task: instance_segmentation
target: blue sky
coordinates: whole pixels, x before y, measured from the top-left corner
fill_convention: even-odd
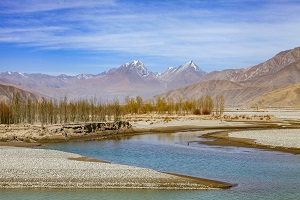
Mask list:
[[[240,68],[255,65],[272,57],[278,52],[300,46],[300,0],[159,0],[146,1],[128,0],[23,0],[0,0],[0,71],[17,71],[31,73],[37,72],[57,75],[63,73],[71,75],[82,73],[88,73],[97,74],[133,60],[141,60],[152,71],[161,72],[170,66],[178,66],[192,60],[202,69],[208,72],[215,70],[221,70],[231,68]]]

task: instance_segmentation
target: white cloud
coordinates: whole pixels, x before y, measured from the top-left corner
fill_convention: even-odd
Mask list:
[[[99,1],[87,0],[12,0],[14,1],[8,0],[3,0],[0,2],[0,6],[6,8],[3,12],[4,13],[24,13],[37,12],[50,11],[62,9],[66,9],[79,8],[87,7],[115,5],[115,1],[113,0],[103,0]]]
[[[164,5],[166,7],[123,4],[113,1],[63,1],[49,1],[28,0],[21,6],[12,1],[7,4],[10,12],[18,12],[20,16],[14,18],[11,14],[5,15],[8,19],[4,20],[4,28],[0,28],[0,42],[8,42],[20,45],[33,46],[45,49],[75,49],[91,51],[114,51],[120,53],[136,54],[150,57],[157,56],[168,57],[172,59],[200,59],[204,62],[219,65],[223,63],[241,65],[245,60],[245,65],[239,67],[246,67],[248,63],[253,63],[260,59],[265,59],[279,51],[299,46],[300,42],[300,4],[296,3],[275,4],[276,1],[270,1],[272,4],[266,4],[254,10],[241,10],[224,8],[214,9],[203,7],[195,7],[191,6],[181,9],[177,12],[173,10],[171,3]],[[56,13],[58,9],[69,9],[68,11]],[[40,13],[34,13],[43,11],[52,11],[46,14]],[[164,10],[170,6],[170,11]],[[19,18],[24,16],[24,20]],[[233,1],[228,2],[237,3]]]

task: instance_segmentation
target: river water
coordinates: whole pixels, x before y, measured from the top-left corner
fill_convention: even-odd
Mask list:
[[[109,139],[98,141],[92,141],[52,144],[41,148],[60,150],[109,161],[116,163],[144,167],[154,169],[159,171],[176,173],[238,184],[237,186],[227,190],[202,191],[164,190],[115,190],[102,189],[94,190],[43,190],[39,189],[35,190],[0,190],[0,199],[101,199],[173,199],[273,199],[300,199],[300,155],[296,155],[272,151],[234,147],[228,147],[210,146],[199,144],[200,139],[199,137],[203,132],[185,132],[171,133],[151,134],[151,133],[116,139]]]

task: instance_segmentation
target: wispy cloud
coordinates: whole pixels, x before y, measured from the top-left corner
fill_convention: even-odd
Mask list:
[[[50,11],[64,9],[84,8],[88,7],[105,6],[109,6],[115,5],[115,1],[113,0],[103,0],[99,1],[89,0],[39,0],[13,0],[15,1],[7,0],[3,0],[0,2],[0,6],[4,9],[2,9],[1,13],[28,13],[37,12]]]
[[[33,0],[19,1],[10,1],[2,0],[0,4],[0,15],[3,19],[3,24],[0,28],[0,42],[35,47],[44,49],[67,49],[93,51],[107,51],[126,54],[136,54],[142,57],[164,57],[182,62],[188,59],[200,60],[205,66],[213,66],[217,69],[229,67],[245,67],[249,64],[264,60],[278,51],[294,47],[300,45],[300,3],[293,1],[240,1],[230,0],[208,1],[153,1],[149,2],[133,1],[115,1],[111,0],[97,1],[88,0],[68,1]]]

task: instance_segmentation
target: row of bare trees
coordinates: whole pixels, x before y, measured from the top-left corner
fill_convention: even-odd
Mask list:
[[[220,107],[221,103],[215,104],[213,100],[210,96],[206,96],[199,99],[187,100],[180,99],[176,101],[172,98],[163,98],[159,97],[154,100],[148,100],[144,101],[139,95],[135,98],[131,98],[127,97],[123,106],[123,111],[127,114],[145,114],[149,113],[168,114],[193,114],[206,115],[210,114],[214,111],[215,107],[214,105],[218,105],[218,112],[215,113],[221,114],[224,110],[224,101],[222,105],[222,110]],[[224,98],[218,100],[224,100]]]
[[[176,102],[171,98],[163,98],[159,97],[154,100],[144,100],[139,95],[135,98],[126,97],[124,103],[120,104],[117,100],[104,103],[95,99],[70,101],[66,98],[59,100],[49,99],[51,100],[41,99],[42,100],[21,99],[19,94],[17,92],[9,103],[0,102],[0,124],[12,124],[25,123],[32,124],[36,123],[47,124],[86,123],[87,122],[120,120],[123,115],[130,114],[148,114],[152,113],[163,114],[189,114],[208,115],[214,112],[219,115],[223,114],[224,110],[224,96],[217,96],[214,101],[210,96],[206,96],[199,99],[189,100],[180,99]]]
[[[41,123],[42,125],[47,124],[59,124],[74,123],[96,121],[111,121],[112,118],[117,121],[120,116],[120,106],[117,101],[106,103],[106,104],[98,102],[95,99],[87,101],[88,100],[68,101],[66,97],[62,100],[49,100],[43,99],[34,101],[30,99],[22,100],[20,98],[20,94],[15,94],[11,102],[7,103],[0,103],[0,124],[8,124],[29,123],[27,124]]]

